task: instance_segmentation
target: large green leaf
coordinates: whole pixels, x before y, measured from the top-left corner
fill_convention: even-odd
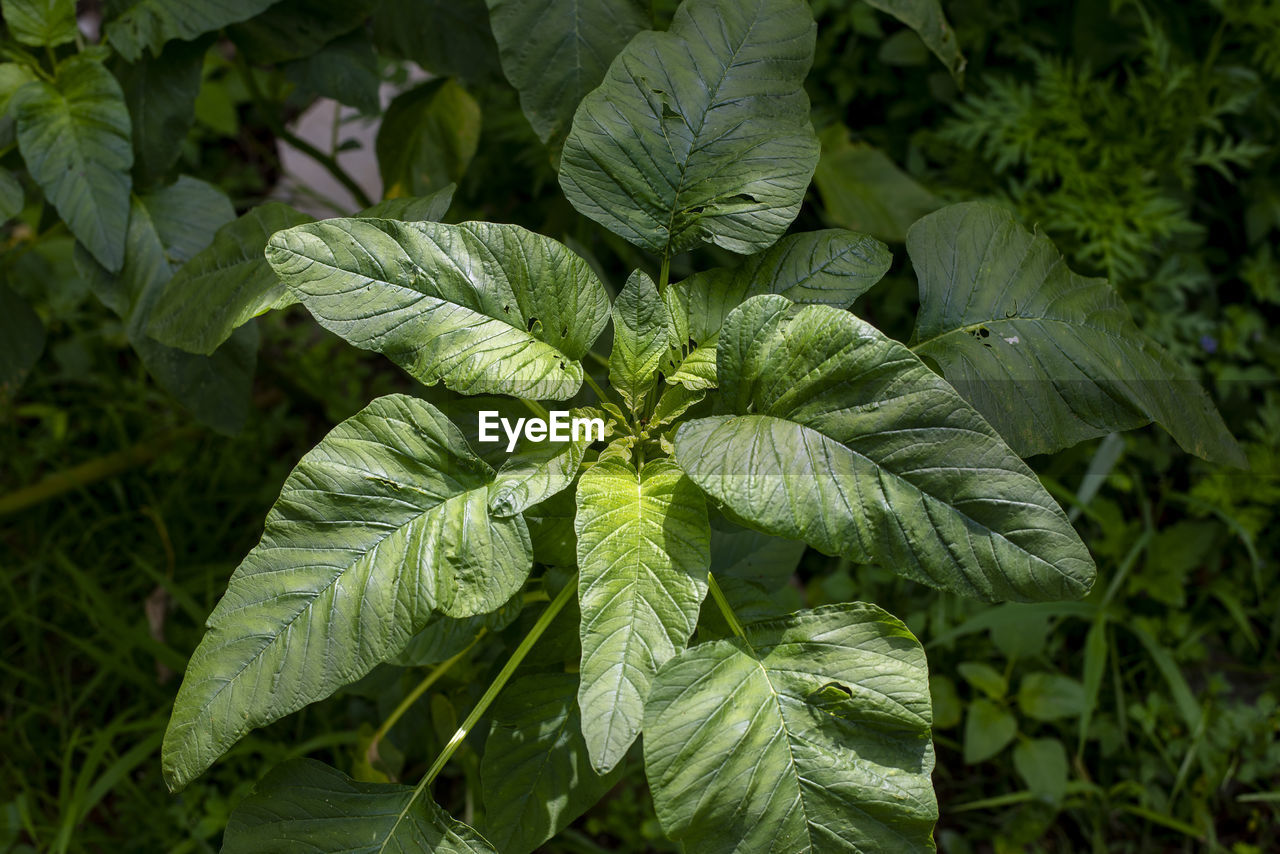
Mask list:
[[[486,507],[493,471],[468,448],[460,432],[433,406],[413,397],[393,395],[378,399],[333,430],[297,464],[267,519],[263,538],[232,576],[228,590],[208,619],[209,630],[191,658],[165,738],[162,760],[167,781],[175,789],[185,786],[245,733],[327,696],[400,651],[436,610],[456,618],[495,611],[521,587],[531,567],[531,543],[522,518],[492,518]]]
[[[659,820],[670,837],[697,854],[764,851],[794,854],[931,851],[937,807],[930,780],[935,758],[930,738],[931,708],[924,650],[902,623],[875,606],[855,603],[822,608],[748,626],[746,639],[722,640],[690,648],[661,667],[646,705],[644,749],[647,774]]]
[[[223,854],[424,854],[497,854],[494,848],[470,827],[453,819],[426,795],[408,786],[358,782],[321,762],[299,758],[276,767],[254,786],[253,790],[236,808],[228,820],[222,850]]]
[[[630,464],[613,457],[599,461],[583,474],[579,482],[575,525],[580,582],[582,664],[579,697],[584,734],[593,766],[600,773],[614,768],[641,730],[645,698],[658,667],[684,648],[695,627],[701,601],[706,594],[710,535],[705,505],[695,486],[668,460],[653,460],[638,472]]]
[[[391,103],[383,117],[376,141],[376,151],[382,182],[387,196],[419,195],[433,192],[461,179],[477,150],[481,126],[481,110],[474,98],[455,80],[437,79],[423,84],[399,96]]]
[[[502,76],[497,49],[489,23],[485,0],[382,0],[374,17],[373,37],[380,50],[411,60],[436,76],[457,76],[477,82],[499,82]]]
[[[937,362],[946,378],[1024,455],[1055,451],[1094,437],[1156,421],[1169,431],[1183,449],[1215,462],[1246,467],[1246,459],[1206,394],[1182,366],[1134,324],[1124,303],[1104,279],[1087,279],[1072,272],[1047,236],[1028,233],[1007,211],[987,203],[970,203],[951,206],[918,222],[911,230],[907,246],[919,279],[921,304],[913,350]]]
[[[162,345],[148,336],[147,330],[157,302],[177,268],[206,246],[217,229],[235,215],[228,198],[212,185],[184,176],[172,185],[133,200],[128,224],[127,249],[122,269],[114,276],[80,249],[76,260],[97,296],[123,319],[128,338],[157,384],[193,412],[199,420],[226,434],[238,433],[246,419],[258,344],[257,330],[247,327],[208,356],[196,355]]]
[[[658,369],[664,355],[668,352],[668,320],[666,307],[652,279],[640,270],[632,273],[613,305],[614,339],[609,362],[610,383],[621,395],[633,413],[639,412],[648,394],[656,386]]]
[[[279,0],[261,14],[229,28],[228,34],[239,51],[256,64],[274,64],[301,58],[315,53],[332,40],[359,27],[378,5],[380,0]]]
[[[201,88],[204,55],[210,43],[209,38],[192,42],[169,43],[157,57],[146,56],[131,64],[120,64],[115,70],[122,87],[132,124],[135,157],[134,176],[138,185],[149,186],[163,178],[176,162],[184,142],[195,120],[195,102]]]
[[[29,304],[4,284],[0,282],[0,406],[6,407],[44,350],[46,336],[44,326],[39,316]]]
[[[159,54],[165,43],[173,39],[191,40],[205,33],[216,31],[228,25],[249,19],[271,7],[277,0],[153,0],[130,0],[116,17],[105,24],[105,37],[127,61],[133,62],[140,58],[145,49],[150,48],[152,54]]]
[[[884,240],[902,243],[912,222],[939,208],[942,202],[903,171],[884,153],[866,144],[849,142],[847,129],[838,125],[824,130],[821,136],[822,154],[813,178],[825,208],[826,219],[833,224],[869,233]]]
[[[610,308],[604,287],[586,262],[558,242],[513,225],[472,222],[456,225],[339,219],[296,227],[274,235],[266,251],[269,262],[288,286],[322,325],[358,347],[382,352],[428,386],[441,380],[448,388],[466,394],[506,394],[529,398],[564,400],[576,393],[583,382],[580,360],[607,323]]]
[[[566,136],[579,101],[602,81],[609,64],[635,34],[649,28],[648,4],[637,0],[601,0],[585,3],[575,0],[488,0],[490,21],[506,77],[519,93],[521,108],[541,140],[557,144]]]
[[[913,29],[928,48],[938,57],[957,80],[962,81],[966,60],[962,54],[954,31],[946,19],[939,0],[865,0],[869,5],[895,17]]]
[[[480,771],[486,815],[480,828],[501,854],[529,854],[598,801],[621,777],[621,768],[600,776],[589,765],[577,702],[579,680],[576,674],[545,673],[518,679],[505,689],[493,713],[493,724],[485,745]]]
[[[675,439],[676,462],[718,503],[763,532],[805,541],[822,551],[874,563],[924,583],[983,599],[1046,600],[1081,596],[1090,588],[1096,571],[1089,553],[1061,510],[1033,474],[974,409],[908,350],[850,313],[826,306],[796,306],[779,296],[757,296],[727,318],[719,340],[718,367],[723,404],[733,414],[683,424]]]
[[[111,272],[119,271],[124,261],[124,246],[129,214],[133,154],[130,118],[120,85],[100,62],[79,54],[60,64],[55,82],[36,81],[26,84],[14,95],[10,107],[15,111],[16,137],[29,172],[58,211],[73,235]]]
[[[610,66],[602,85],[582,100],[563,150],[560,179],[563,190],[576,209],[633,243],[657,253],[676,253],[706,242],[746,255],[775,243],[797,215],[818,158],[818,144],[809,119],[809,103],[802,84],[812,60],[816,25],[804,0],[688,0],[679,7],[668,32],[642,32],[633,39]]]
[[[378,57],[367,32],[361,29],[334,40],[316,52],[284,66],[284,70],[289,80],[308,92],[354,107],[365,115],[372,116],[380,112],[380,98],[381,76]]]
[[[668,382],[694,390],[715,387],[716,350],[719,331],[727,315],[747,298],[763,294],[779,294],[797,303],[818,303],[847,307],[884,277],[893,259],[885,245],[870,237],[850,231],[835,229],[789,235],[767,250],[747,258],[740,266],[730,269],[719,268],[698,273],[667,289],[664,295],[672,322],[671,345],[662,366]]]
[[[3,11],[4,22],[11,36],[20,43],[40,47],[47,46],[51,47],[73,41],[77,34],[75,0],[5,0]]]
[[[237,329],[259,314],[295,302],[267,262],[263,252],[271,236],[278,231],[312,221],[311,217],[279,202],[269,202],[252,209],[217,232],[211,245],[179,270],[157,301],[148,332],[160,342],[197,353],[212,353]]]

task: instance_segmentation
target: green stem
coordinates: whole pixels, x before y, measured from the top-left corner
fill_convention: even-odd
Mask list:
[[[252,70],[242,58],[237,56],[235,64],[251,98],[268,127],[276,137],[312,159],[324,168],[350,192],[360,206],[366,208],[375,204],[359,184],[343,169],[334,156],[326,154],[311,144],[292,133],[279,121],[257,83]]]
[[[741,639],[746,640],[745,631],[729,603],[725,595],[712,574],[708,573],[709,590],[713,599],[733,632]]]
[[[564,588],[546,608],[467,717],[441,752],[415,789],[411,803],[429,787],[493,702],[537,641],[568,602],[577,593],[577,575],[575,574]]]
[[[612,400],[605,391],[584,367],[584,377],[587,383],[596,394],[601,402],[612,402]]]
[[[548,420],[550,416],[548,410],[536,401],[520,398],[521,402],[536,416],[544,420]]]
[[[658,285],[658,291],[660,295],[664,293],[669,282],[670,264],[670,253],[668,251],[663,254],[660,272],[660,277]]]
[[[453,667],[459,660],[463,658],[486,633],[486,629],[482,628],[475,638],[460,652],[433,668],[419,684],[400,703],[374,734],[366,750],[366,757],[370,759],[376,754],[378,746],[398,721],[416,701]]]
[[[589,350],[586,355],[595,361],[599,365],[607,369],[609,366],[609,362],[607,358],[593,350]]]

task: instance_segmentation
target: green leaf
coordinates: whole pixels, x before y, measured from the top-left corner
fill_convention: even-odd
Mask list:
[[[719,331],[728,314],[749,297],[773,293],[799,303],[822,303],[846,308],[881,279],[891,266],[892,256],[885,245],[870,237],[844,230],[826,230],[789,235],[762,253],[747,258],[740,266],[730,269],[720,268],[698,273],[665,290],[665,297],[672,323],[672,347],[662,365],[668,382],[694,390],[715,387],[715,356]]]
[[[4,284],[0,284],[0,405],[7,406],[43,352],[46,338],[44,326],[38,314],[20,297]]]
[[[228,29],[228,34],[238,49],[253,63],[265,65],[295,60],[315,53],[332,40],[359,27],[378,5],[379,0],[279,0],[263,12]]]
[[[266,260],[264,251],[271,236],[278,231],[312,221],[311,217],[281,203],[269,202],[250,211],[219,229],[211,245],[179,270],[157,301],[148,331],[160,343],[198,353],[211,353],[230,337],[235,330],[260,314],[295,302]]]
[[[639,471],[618,459],[601,460],[583,474],[578,485],[576,522],[582,655],[579,701],[592,767],[602,773],[615,767],[640,732],[646,698],[658,667],[684,648],[695,627],[701,601],[706,596],[710,536],[705,505],[695,486],[668,460],[653,460]]]
[[[20,43],[32,46],[55,46],[74,41],[77,34],[75,0],[5,0],[3,11],[4,22],[11,36]]]
[[[357,216],[363,219],[392,219],[413,222],[436,222],[442,220],[450,207],[456,188],[456,184],[450,184],[425,196],[404,196],[384,200],[360,212]]]
[[[668,348],[668,320],[666,307],[652,279],[641,270],[632,273],[613,305],[614,340],[609,362],[609,380],[635,415],[643,408],[647,396],[656,385],[659,365]]]
[[[533,542],[534,558],[537,563],[547,566],[570,568],[577,566],[577,544],[575,531],[576,507],[575,493],[565,490],[541,503],[527,509],[523,515],[529,527]]]
[[[463,618],[455,618],[439,613],[433,613],[424,628],[412,637],[400,652],[388,659],[388,663],[403,667],[421,667],[442,662],[465,650],[479,635],[482,630],[499,631],[512,623],[520,615],[522,608],[521,596],[514,596],[494,612]]]
[[[998,700],[1004,697],[1008,690],[1008,684],[1005,676],[990,666],[981,662],[962,662],[957,667],[957,671],[968,683],[977,688],[993,700]]]
[[[1104,279],[1087,279],[1071,272],[1049,239],[1024,230],[1006,210],[984,202],[952,205],[916,223],[908,238],[908,249],[920,283],[921,306],[914,337],[916,352],[937,362],[946,378],[1024,455],[1052,452],[1098,436],[1155,421],[1168,430],[1183,449],[1209,460],[1244,468],[1248,463],[1205,392],[1173,358],[1135,325],[1122,301]]]
[[[228,821],[222,849],[225,854],[390,854],[498,854],[475,830],[453,819],[427,796],[407,786],[357,782],[335,769],[314,760],[298,758],[276,767],[254,786],[253,791],[236,807]]]
[[[279,0],[202,0],[195,2],[188,0],[131,0],[115,18],[106,22],[104,29],[106,38],[127,61],[133,62],[140,58],[145,49],[150,48],[152,55],[159,55],[165,43],[171,40],[191,40],[201,35],[256,16],[270,7]]]
[[[375,115],[381,110],[379,93],[381,78],[377,56],[367,33],[361,30],[336,39],[314,53],[284,66],[287,78],[304,90],[322,97],[328,97],[355,108],[365,115]]]
[[[267,519],[263,538],[232,576],[228,590],[208,619],[209,629],[190,661],[164,741],[163,764],[167,782],[176,791],[195,778],[244,734],[332,694],[400,651],[436,612],[461,618],[494,611],[521,587],[531,567],[531,543],[522,518],[497,519],[488,514],[486,504],[494,472],[470,450],[460,432],[436,408],[416,398],[392,395],[380,398],[330,432],[292,471]]]
[[[480,772],[486,815],[480,828],[501,854],[529,854],[593,805],[621,778],[621,768],[600,776],[590,767],[577,704],[578,678],[575,674],[546,673],[519,679],[508,685],[494,709],[492,727],[485,743]]]
[[[675,460],[712,499],[763,532],[804,541],[824,552],[876,563],[916,581],[983,599],[1045,600],[1083,596],[1096,574],[1090,555],[1065,516],[1034,475],[975,411],[906,348],[850,313],[827,306],[795,306],[781,296],[755,296],[732,313],[721,330],[717,367],[726,414],[682,424],[675,438]]]
[[[822,154],[813,179],[825,207],[826,219],[831,223],[871,234],[884,240],[900,243],[905,240],[911,224],[921,217],[939,208],[942,202],[905,173],[884,153],[866,144],[849,142],[848,128],[833,125],[821,134]]]
[[[946,19],[939,0],[867,0],[868,5],[887,13],[906,24],[919,35],[924,44],[938,57],[957,81],[962,82],[966,61],[960,50],[955,33]]]
[[[119,83],[101,63],[84,56],[73,56],[59,66],[56,82],[34,81],[23,86],[13,97],[17,140],[29,173],[56,208],[72,234],[87,247],[97,261],[113,273],[119,271],[124,261],[124,245],[128,222],[133,155],[130,118]]]
[[[930,691],[934,715],[934,729],[949,729],[959,724],[962,718],[963,706],[953,681],[945,676],[931,676],[929,679]]]
[[[497,82],[502,78],[497,49],[490,26],[485,0],[382,0],[374,17],[373,36],[381,51],[411,60],[437,76],[457,76],[475,82]]]
[[[648,5],[640,0],[597,0],[588,4],[573,0],[488,0],[490,20],[505,75],[518,92],[523,112],[542,141],[558,145],[567,134],[576,108],[584,96],[601,83],[609,64],[637,32],[649,29]]]
[[[481,126],[481,110],[474,98],[457,82],[445,79],[429,81],[399,96],[391,103],[383,117],[376,141],[376,150],[382,182],[387,196],[421,195],[435,191],[462,178],[477,150]]]
[[[21,213],[25,204],[25,192],[20,181],[10,172],[5,169],[0,169],[0,224],[6,223]]]
[[[160,181],[176,163],[183,144],[195,120],[195,101],[201,89],[204,56],[210,40],[202,39],[195,42],[176,42],[168,44],[158,56],[141,58],[133,64],[121,64],[116,70],[132,122],[134,158],[134,177],[137,184],[145,187]]]
[[[15,124],[12,112],[9,108],[13,97],[25,84],[40,78],[29,67],[15,62],[0,63],[0,147],[7,148],[15,142]]]
[[[591,443],[591,437],[584,432],[567,442],[546,441],[539,443],[522,442],[517,451],[502,463],[492,487],[489,505],[491,512],[498,516],[515,515],[554,496],[570,486],[577,475],[587,448]],[[589,417],[590,413],[574,408],[568,417]]]
[[[857,603],[826,607],[748,626],[746,639],[726,639],[690,648],[661,667],[645,709],[644,742],[646,770],[659,820],[667,834],[687,851],[708,854],[748,851],[806,852],[933,851],[931,833],[938,811],[929,776],[934,764],[927,668],[923,649],[902,623],[873,605]]]
[[[97,296],[124,320],[127,336],[156,383],[194,413],[199,420],[226,434],[238,433],[246,420],[258,345],[257,330],[250,328],[233,337],[209,356],[196,355],[162,345],[146,334],[157,302],[177,268],[207,245],[215,231],[235,214],[227,197],[210,184],[184,176],[172,185],[134,200],[130,211],[125,262],[118,275],[112,275],[80,249],[76,260]]]
[[[1050,804],[1059,804],[1065,795],[1069,772],[1068,760],[1062,743],[1056,739],[1037,739],[1023,741],[1014,748],[1013,755],[1014,767],[1032,792]]]
[[[818,145],[809,117],[809,102],[802,85],[812,61],[816,26],[804,0],[688,0],[679,7],[668,32],[644,31],[631,40],[610,66],[603,83],[581,101],[562,154],[560,180],[566,196],[578,211],[642,248],[668,256],[707,242],[744,255],[772,246],[796,217],[817,161]]]
[[[575,395],[582,383],[581,359],[607,323],[609,307],[606,291],[587,263],[558,242],[513,225],[474,222],[454,225],[337,219],[293,228],[273,236],[266,252],[272,267],[323,326],[359,347],[383,353],[428,386],[440,380],[450,389],[465,394],[507,394],[526,398],[564,400]]]
[[[1012,741],[1017,733],[1017,722],[1013,715],[988,700],[979,698],[972,701],[966,719],[963,746],[963,756],[965,764],[973,764],[984,761],[996,755]]]
[[[1037,720],[1046,721],[1079,716],[1083,711],[1086,703],[1083,686],[1077,680],[1058,674],[1043,672],[1027,674],[1020,683],[1017,700],[1020,710],[1026,715]]]

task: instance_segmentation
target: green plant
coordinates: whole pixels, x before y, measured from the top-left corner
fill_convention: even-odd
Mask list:
[[[801,0],[685,0],[665,32],[641,30],[621,45],[597,88],[553,100],[545,81],[509,70],[536,131],[551,139],[574,104],[559,161],[560,184],[574,208],[654,256],[652,271],[635,270],[614,300],[591,265],[558,241],[510,224],[413,221],[393,202],[359,217],[286,225],[267,241],[265,268],[182,298],[197,308],[164,315],[164,335],[197,350],[219,345],[259,312],[297,301],[323,326],[356,346],[384,354],[425,385],[480,397],[469,411],[452,396],[424,392],[456,413],[524,426],[526,440],[494,469],[441,407],[414,395],[384,395],[335,428],[297,464],[267,520],[263,539],[234,574],[187,669],[163,746],[165,777],[180,790],[247,733],[334,693],[389,661],[432,666],[408,704],[487,639],[517,631],[513,649],[415,787],[358,780],[308,759],[277,766],[231,816],[225,850],[531,851],[598,799],[641,736],[645,769],[664,833],[693,851],[932,849],[931,703],[924,651],[904,624],[875,605],[856,601],[789,613],[780,590],[798,558],[788,539],[979,600],[1039,601],[1081,597],[1093,584],[1094,562],[1065,515],[1021,458],[1156,420],[1192,453],[1237,466],[1244,458],[1203,391],[1134,324],[1108,283],[1072,275],[1050,243],[989,204],[952,205],[917,222],[907,237],[922,302],[911,349],[846,310],[889,270],[890,252],[873,238],[841,230],[789,234],[819,157],[803,87],[816,30]],[[490,714],[481,767],[482,833],[450,817],[428,790]],[[548,401],[574,401],[573,417],[604,424],[608,433],[547,441]],[[671,282],[672,258],[705,243],[748,257]],[[206,260],[258,265],[238,241],[215,242]],[[407,709],[403,703],[371,739],[366,761],[386,764],[376,746]],[[591,350],[612,319],[609,356]],[[517,36],[494,20],[500,51]],[[1028,768],[1046,745],[1027,743]]]

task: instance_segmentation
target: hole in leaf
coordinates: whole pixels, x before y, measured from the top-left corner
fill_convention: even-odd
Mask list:
[[[535,328],[541,322],[535,317],[529,317],[527,324],[527,331],[533,332]]]

